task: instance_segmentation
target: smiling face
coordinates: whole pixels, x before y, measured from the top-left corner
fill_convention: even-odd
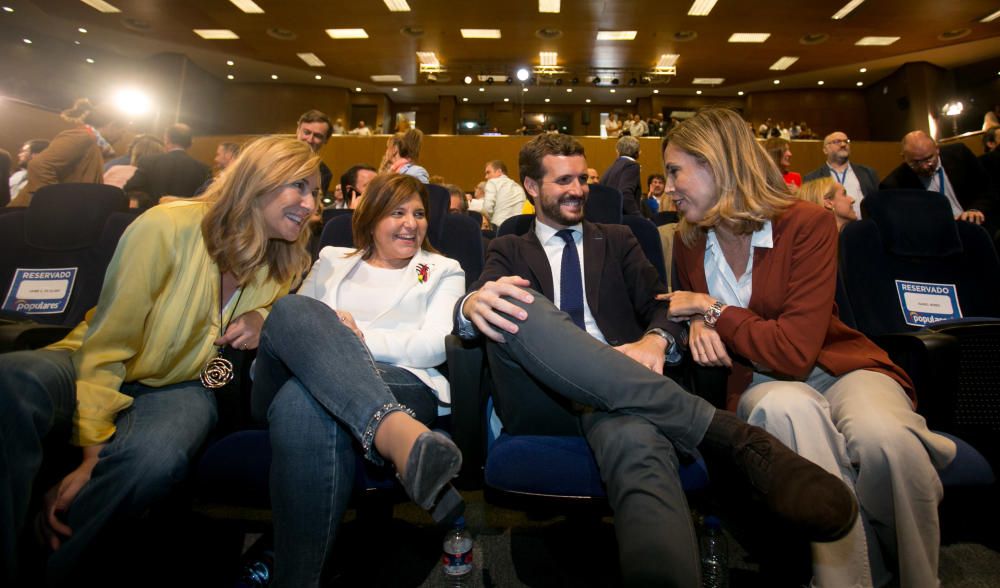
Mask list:
[[[834,132],[825,137],[824,142],[823,151],[827,158],[828,162],[842,164],[848,160],[850,155],[850,141],[847,135],[842,132]]]
[[[780,168],[783,173],[787,173],[791,169],[791,165],[792,153],[789,148],[786,147],[782,154],[779,164]]]
[[[331,129],[327,123],[322,121],[317,121],[313,122],[304,122],[299,125],[297,131],[297,139],[308,144],[315,153],[322,147],[329,138]]]
[[[843,222],[845,223],[849,221],[857,220],[856,212],[853,207],[854,199],[847,194],[843,186],[838,184],[834,192],[833,196],[824,200],[824,206],[833,212],[837,218],[839,226]]]
[[[526,190],[535,200],[537,220],[553,228],[560,229],[575,225],[583,220],[585,203],[589,193],[586,158],[580,155],[565,156],[559,155],[545,155],[542,160],[542,167],[545,171],[540,183],[529,177],[525,179],[524,185]]]
[[[664,151],[664,161],[667,193],[676,206],[678,214],[683,216],[688,222],[697,223],[703,219],[709,209],[717,203],[718,199],[715,182],[709,168],[688,153],[676,147],[671,142]]]
[[[419,195],[414,193],[412,197],[399,205],[376,223],[374,231],[374,248],[372,256],[368,260],[369,264],[378,267],[398,269],[407,266],[414,255],[420,250],[427,231],[428,223],[424,207]]]
[[[262,206],[261,210],[265,226],[268,239],[280,239],[291,242],[296,240],[315,209],[318,195],[317,185],[319,181],[318,173],[308,178],[295,181],[281,186],[262,198]]]
[[[664,194],[665,188],[665,181],[657,177],[653,177],[650,182],[648,190],[649,196],[658,198]]]

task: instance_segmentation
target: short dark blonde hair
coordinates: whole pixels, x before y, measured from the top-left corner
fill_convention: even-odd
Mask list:
[[[711,172],[719,197],[699,223],[692,224],[682,217],[678,230],[684,243],[691,247],[708,228],[723,224],[737,234],[748,234],[762,228],[765,221],[775,219],[795,201],[778,168],[755,139],[740,115],[733,110],[721,108],[707,108],[674,127],[663,139],[661,153],[671,144],[692,156]]]
[[[414,177],[401,174],[378,174],[369,184],[359,206],[353,213],[352,224],[353,239],[356,250],[355,254],[360,254],[364,260],[370,259],[374,252],[374,230],[379,221],[388,216],[398,207],[411,199],[414,194],[419,196],[429,223],[430,211],[429,194],[425,185]],[[423,251],[436,252],[426,237],[421,244]]]

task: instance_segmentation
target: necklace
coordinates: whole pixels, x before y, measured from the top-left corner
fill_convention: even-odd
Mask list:
[[[201,372],[200,377],[200,381],[205,388],[212,389],[218,389],[224,387],[234,379],[234,368],[232,362],[223,356],[224,345],[218,348],[218,354],[208,362]],[[244,289],[241,287],[229,319],[220,329],[220,337],[224,334],[233,319],[236,315],[236,310],[242,296]],[[220,322],[221,324],[224,309],[220,307]],[[221,287],[221,276],[220,278],[220,289]]]

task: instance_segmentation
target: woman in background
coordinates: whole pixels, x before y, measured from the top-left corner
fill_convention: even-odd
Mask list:
[[[396,173],[413,176],[425,184],[429,183],[429,176],[427,170],[416,163],[419,159],[422,141],[423,133],[417,129],[411,129],[404,132],[397,133],[389,138],[386,151],[380,166],[380,173]]]
[[[764,148],[768,154],[778,167],[782,174],[785,182],[793,192],[802,185],[802,178],[799,173],[790,171],[791,165],[792,153],[790,149],[790,141],[780,137],[771,137],[764,142]]]
[[[800,199],[817,204],[832,212],[836,221],[838,232],[849,222],[857,220],[857,216],[853,207],[854,199],[846,193],[844,186],[829,177],[823,177],[805,183],[796,194]]]

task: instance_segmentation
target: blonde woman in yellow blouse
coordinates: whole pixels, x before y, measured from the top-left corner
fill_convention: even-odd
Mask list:
[[[320,160],[305,144],[286,137],[266,137],[253,141],[201,198],[157,206],[140,216],[123,235],[108,269],[98,304],[68,337],[44,350],[0,355],[0,551],[1,585],[14,585],[18,533],[24,527],[34,479],[42,461],[42,443],[66,441],[82,450],[80,464],[47,493],[37,527],[53,551],[47,562],[48,579],[57,584],[71,577],[88,545],[112,516],[138,516],[185,478],[191,460],[218,419],[214,391],[208,388],[225,381],[226,361],[219,357],[223,348],[254,349],[269,308],[309,267],[307,220],[315,207]]]

